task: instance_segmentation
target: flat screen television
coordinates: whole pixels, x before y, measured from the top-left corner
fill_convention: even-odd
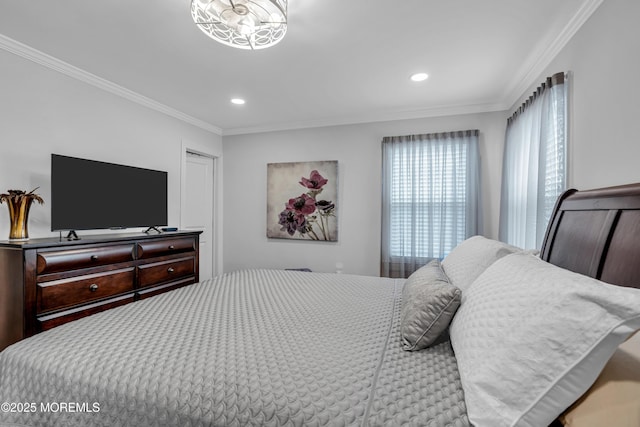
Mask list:
[[[140,227],[166,226],[168,222],[167,172],[66,156],[52,153],[51,162],[51,231],[102,229],[114,229]]]

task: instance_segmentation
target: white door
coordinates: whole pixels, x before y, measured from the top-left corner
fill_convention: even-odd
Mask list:
[[[199,277],[201,281],[211,278],[213,273],[213,196],[213,158],[187,152],[185,178],[183,211],[181,215],[181,228],[185,230],[202,230],[200,237]]]

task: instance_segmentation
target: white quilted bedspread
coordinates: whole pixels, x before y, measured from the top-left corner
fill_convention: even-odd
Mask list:
[[[72,322],[13,345],[0,354],[0,425],[52,426],[320,426],[375,425],[468,426],[466,411],[455,358],[448,341],[421,352],[403,352],[399,334],[399,307],[403,281],[359,276],[247,269]]]

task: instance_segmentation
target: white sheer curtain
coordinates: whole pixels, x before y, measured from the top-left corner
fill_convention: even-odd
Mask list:
[[[507,122],[503,164],[499,236],[500,240],[525,249],[539,249],[556,200],[566,186],[567,79],[564,73],[558,73],[547,79]]]
[[[385,137],[382,142],[383,153],[381,275],[391,277],[408,277],[412,272],[432,259],[441,259],[461,241],[480,232],[481,217],[480,200],[478,130],[393,137]]]

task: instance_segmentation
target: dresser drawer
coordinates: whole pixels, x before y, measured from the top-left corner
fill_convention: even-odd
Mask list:
[[[42,274],[72,270],[117,263],[131,261],[134,259],[134,244],[128,244],[124,245],[120,245],[86,248],[81,248],[47,252],[43,251],[37,253],[37,273]]]
[[[37,328],[38,332],[47,330],[71,321],[75,320],[113,308],[130,303],[134,302],[134,294],[128,294],[106,300],[104,300],[48,315],[40,316],[37,317]]]
[[[138,258],[142,259],[174,254],[183,252],[196,251],[195,238],[190,237],[186,238],[181,238],[145,241],[138,243]]]
[[[161,285],[151,287],[147,287],[136,292],[136,297],[139,301],[156,295],[180,288],[194,283],[193,276],[185,278]]]
[[[167,282],[195,274],[195,262],[192,256],[187,258],[180,258],[172,260],[138,266],[139,270],[138,274],[140,287],[145,287]]]
[[[135,270],[133,266],[129,268],[112,271],[41,283],[37,284],[37,313],[39,314],[89,302],[133,291],[135,280]]]

